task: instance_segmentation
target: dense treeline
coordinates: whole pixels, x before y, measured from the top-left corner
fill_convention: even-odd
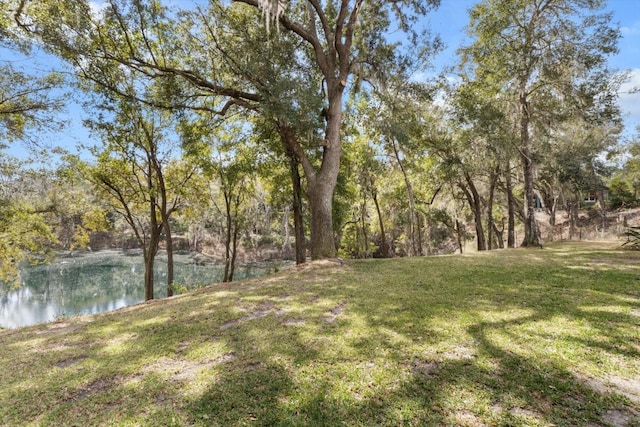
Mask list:
[[[9,68],[1,82],[3,94],[21,93],[0,106],[1,133],[10,144],[54,118],[61,101],[52,101],[51,86],[69,84],[79,91],[91,117],[85,124],[99,142],[90,159],[65,153],[57,166],[34,170],[3,154],[0,158],[0,267],[5,279],[15,276],[17,264],[26,256],[47,257],[53,249],[139,247],[145,256],[147,298],[153,298],[153,265],[158,249],[166,249],[170,261],[174,250],[201,251],[219,258],[225,264],[224,281],[233,280],[234,266],[242,258],[281,257],[303,262],[311,258],[416,256],[461,251],[472,240],[478,250],[541,244],[544,239],[535,212],[546,211],[552,231],[560,209],[569,217],[569,238],[577,236],[578,210],[586,199],[595,201],[595,212],[605,220],[607,210],[635,206],[638,200],[638,142],[622,145],[622,124],[615,96],[625,76],[607,69],[607,57],[616,51],[620,34],[597,0],[483,0],[471,9],[468,30],[471,42],[460,48],[454,78],[418,79],[442,46],[421,20],[438,1],[299,1],[241,0],[209,3],[178,11],[155,1],[108,1],[98,10],[89,2],[12,0],[3,5],[1,41],[15,50],[44,49],[72,69],[74,78],[68,83],[57,74],[30,81],[27,73]],[[172,274],[169,269],[167,285],[171,296]]]

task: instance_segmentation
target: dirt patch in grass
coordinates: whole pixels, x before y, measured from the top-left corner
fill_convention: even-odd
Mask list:
[[[633,412],[625,410],[611,410],[604,413],[602,417],[604,421],[616,427],[629,427],[633,425],[640,425],[640,414]]]
[[[488,425],[483,422],[477,415],[472,412],[468,410],[461,410],[456,412],[453,416],[453,422],[455,422],[455,425],[463,427],[483,427]]]
[[[581,382],[593,390],[601,394],[609,394],[616,393],[624,396],[631,401],[636,403],[640,403],[640,378],[635,378],[631,379],[614,376],[609,376],[605,378],[580,378]]]
[[[330,310],[326,313],[325,314],[325,321],[329,323],[333,323],[340,315],[344,313],[346,306],[347,302],[343,302]]]
[[[475,350],[469,347],[463,346],[457,346],[451,351],[449,351],[443,354],[443,358],[450,360],[474,360],[477,356]]]
[[[432,376],[436,372],[438,368],[438,364],[434,362],[415,360],[411,365],[411,369],[413,373],[422,375],[427,376]]]
[[[289,326],[302,325],[306,324],[306,320],[301,318],[292,318],[284,320],[281,324],[284,326]]]
[[[55,366],[59,368],[63,368],[68,367],[75,364],[87,359],[88,356],[84,355],[79,355],[81,356],[74,356],[55,363]]]
[[[100,378],[94,381],[86,386],[81,388],[70,395],[67,399],[67,401],[84,399],[95,394],[102,393],[106,392],[113,387],[116,383],[116,379],[112,377],[110,378]]]
[[[73,322],[58,322],[49,324],[43,329],[39,330],[34,333],[37,335],[42,335],[46,334],[53,335],[58,335],[62,334],[75,332],[82,328],[87,322],[78,320]]]
[[[345,265],[344,261],[339,258],[332,258],[334,259],[319,260],[308,263],[301,264],[296,266],[295,269],[297,271],[308,271],[325,269],[329,268],[344,267]]]
[[[141,371],[144,375],[152,373],[163,375],[169,374],[172,381],[186,381],[192,379],[205,369],[234,360],[236,356],[235,352],[228,352],[214,359],[194,360],[179,356],[171,358],[168,357],[160,358],[153,363],[145,366]]]
[[[265,317],[270,314],[274,312],[274,308],[272,304],[268,303],[257,308],[249,314],[245,316],[223,323],[220,327],[220,329],[225,330],[237,325],[253,320]]]

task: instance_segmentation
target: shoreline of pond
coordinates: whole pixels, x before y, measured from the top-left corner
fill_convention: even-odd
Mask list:
[[[53,321],[67,317],[111,311],[144,301],[144,264],[141,250],[118,250],[108,249],[99,251],[88,251],[60,252],[51,263],[24,267],[21,271],[21,286],[16,289],[3,288],[0,297],[0,328],[11,329]],[[174,255],[174,282],[182,291],[186,291],[221,282],[224,264],[212,257],[199,253],[180,252]],[[236,266],[235,280],[263,276],[296,264],[291,261],[274,260],[244,263]],[[160,251],[157,257],[154,271],[155,285],[154,298],[159,299],[166,297],[166,251]]]

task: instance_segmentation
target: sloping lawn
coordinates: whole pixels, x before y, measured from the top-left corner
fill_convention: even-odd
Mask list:
[[[170,299],[140,305],[99,316],[76,318],[25,329],[0,331],[0,425],[86,426],[90,425],[211,426],[259,425],[280,426],[398,425],[433,426],[640,426],[640,252],[619,250],[619,243],[566,243],[533,250],[516,250],[426,258],[336,262],[324,261],[285,271],[270,277],[226,285],[216,285]]]

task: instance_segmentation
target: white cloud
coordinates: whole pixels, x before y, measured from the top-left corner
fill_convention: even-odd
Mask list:
[[[618,105],[620,106],[623,118],[628,130],[631,130],[640,123],[640,68],[636,68],[631,70],[630,69],[629,78],[620,88]]]
[[[620,31],[623,36],[630,36],[639,35],[640,33],[640,21],[636,21],[630,26],[624,26],[620,27]]]
[[[108,3],[105,1],[89,1],[89,4],[91,15],[94,19],[101,20],[104,16],[104,12],[108,6]]]

